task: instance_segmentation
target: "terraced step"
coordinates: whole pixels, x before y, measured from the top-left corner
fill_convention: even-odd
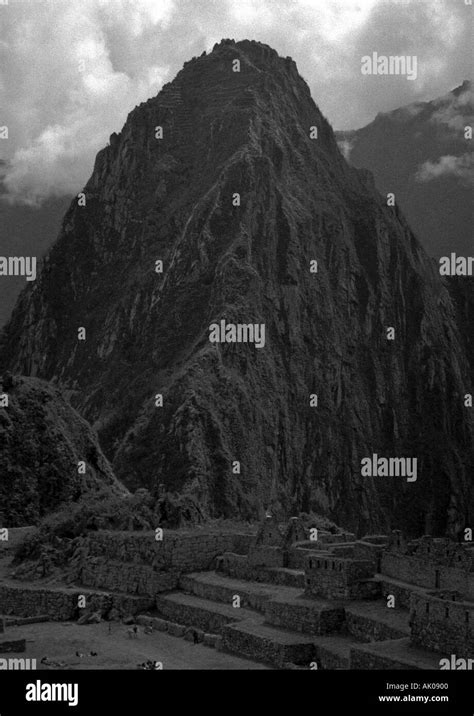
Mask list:
[[[409,638],[353,645],[351,652],[350,668],[359,670],[376,669],[380,670],[393,669],[439,670],[442,655],[427,651],[411,646]]]
[[[344,620],[344,608],[336,603],[332,603],[321,599],[306,598],[301,596],[294,597],[276,596],[267,602],[265,609],[265,619],[267,623],[280,627],[306,634],[328,634],[341,631]]]
[[[270,583],[297,588],[304,591],[305,585],[305,574],[304,570],[296,569],[292,569],[281,567],[271,568],[266,570],[266,574],[268,575],[268,580]]]
[[[235,608],[230,605],[218,603],[190,594],[179,592],[174,592],[164,595],[158,595],[156,601],[156,607],[160,617],[185,625],[201,629],[206,632],[216,634],[221,634],[223,629],[226,625],[248,619],[255,618],[256,613],[244,608]]]
[[[85,563],[81,571],[81,584],[88,587],[109,590],[113,592],[124,592],[131,595],[140,595],[149,597],[153,600],[155,594],[176,589],[178,578],[176,570],[156,571],[150,566],[140,564],[126,563],[105,557],[90,557]]]
[[[385,597],[389,594],[395,596],[395,609],[401,609],[408,610],[410,605],[410,598],[412,593],[423,593],[426,591],[421,587],[397,580],[382,574],[378,574],[373,577],[381,584],[382,595]]]
[[[113,592],[81,586],[61,586],[43,583],[31,584],[18,583],[10,579],[4,579],[0,585],[0,613],[12,618],[39,617],[47,617],[53,621],[64,621],[75,620],[85,610],[78,610],[78,597],[83,594],[86,598],[86,612],[101,611],[108,611],[113,608],[125,615],[139,613],[147,610],[155,604],[153,598],[142,596],[134,596],[119,592]]]
[[[346,670],[350,669],[350,659],[351,649],[354,645],[354,640],[349,637],[341,635],[333,635],[331,636],[320,636],[314,639],[315,652],[315,659],[319,669],[328,670]]]
[[[312,638],[281,630],[263,623],[262,618],[253,620],[248,620],[232,625],[224,627],[222,634],[222,649],[253,660],[268,663],[281,668],[288,662],[303,665],[308,665],[315,659],[316,651]]]
[[[407,612],[398,611],[392,608],[388,608],[384,601],[370,602],[352,602],[345,605],[345,629],[358,641],[366,642],[377,641],[383,641],[391,639],[401,639],[410,635],[410,628],[408,624],[408,616]]]
[[[202,572],[181,576],[179,583],[180,588],[187,592],[212,601],[222,602],[232,605],[235,595],[240,597],[240,606],[249,608],[264,612],[267,602],[274,597],[284,597],[293,598],[301,595],[301,589],[297,588],[264,583],[249,582],[228,577],[215,572]]]
[[[230,578],[250,582],[266,583],[273,585],[289,586],[304,591],[305,585],[305,574],[304,570],[284,567],[267,567],[249,564],[247,557],[230,553],[226,553],[222,557],[217,566],[217,572]]]

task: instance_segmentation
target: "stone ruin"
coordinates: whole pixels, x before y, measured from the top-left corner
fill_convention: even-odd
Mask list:
[[[398,530],[389,535],[367,535],[360,539],[348,531],[309,528],[301,517],[293,517],[284,525],[268,514],[255,532],[220,529],[164,530],[163,541],[156,541],[153,533],[97,531],[79,540],[71,562],[66,585],[51,587],[40,578],[27,585],[13,578],[0,586],[0,612],[13,624],[25,619],[73,620],[86,624],[91,615],[99,619],[130,619],[177,637],[184,636],[255,661],[262,661],[279,668],[368,669],[416,668],[439,669],[441,663],[454,657],[473,664],[473,546],[431,537],[408,541]],[[87,594],[87,608],[78,609],[78,595]]]
[[[474,600],[474,547],[467,543],[457,543],[445,538],[435,538],[428,536],[407,542],[399,531],[394,531],[391,535],[387,549],[384,553],[382,561],[382,569],[384,573],[395,579],[399,579],[424,588],[437,590],[448,589],[456,590],[465,595],[466,599]]]
[[[407,619],[407,634],[396,640],[398,649],[418,648],[434,654],[454,654],[465,659],[472,659],[474,652],[473,630],[474,590],[474,548],[469,544],[456,543],[449,539],[426,536],[409,542],[398,529],[388,535],[369,535],[357,540],[353,534],[341,532],[337,534],[319,531],[317,540],[311,542],[301,518],[292,518],[283,531],[274,518],[267,515],[247,556],[228,553],[217,559],[217,569],[230,576],[263,582],[294,583],[290,574],[304,570],[301,599],[327,600],[344,606],[345,618],[336,622],[336,632],[345,632],[344,621],[354,621],[350,602],[360,603],[392,598],[397,615],[404,609]],[[387,653],[383,656],[355,651],[352,668],[392,668],[399,663],[400,655],[391,659],[389,646],[395,632],[386,629]],[[286,613],[286,625],[304,631],[308,626]],[[372,641],[369,626],[366,634],[358,633],[363,641]],[[384,627],[374,639],[383,643]],[[353,623],[347,629],[354,631]]]

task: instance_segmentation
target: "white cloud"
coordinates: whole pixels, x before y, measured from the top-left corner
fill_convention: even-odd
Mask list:
[[[323,37],[333,42],[339,40],[360,28],[365,24],[372,10],[379,0],[327,0],[323,3],[312,0],[300,0],[297,4],[298,11],[307,13],[308,22],[319,29]]]
[[[266,3],[256,0],[239,0],[238,4],[233,2],[229,3],[229,13],[240,25],[247,26],[250,24],[258,24],[259,27],[271,25],[274,20],[271,9]]]
[[[350,155],[354,145],[354,142],[347,139],[341,139],[337,142],[340,150],[346,160],[346,161],[350,161]]]
[[[463,44],[468,34],[462,4],[448,11],[441,0],[426,3],[415,0],[221,0],[29,0],[11,0],[7,6],[0,5],[0,125],[9,125],[9,140],[0,144],[9,165],[6,182],[12,200],[33,203],[55,194],[78,193],[89,177],[97,153],[113,131],[119,131],[132,107],[155,95],[163,83],[171,80],[184,63],[223,38],[255,39],[273,46],[282,56],[291,55],[309,84],[316,103],[336,128],[354,129],[370,121],[377,113],[436,96],[460,83],[469,60]],[[387,54],[418,54],[423,72],[417,83],[379,81],[374,77],[370,83],[360,75],[360,57],[374,50]]]
[[[1,103],[6,109],[12,148],[5,184],[11,199],[31,204],[39,203],[48,196],[74,193],[80,190],[89,175],[98,149],[105,145],[111,132],[121,129],[128,113],[135,105],[156,93],[167,77],[168,69],[165,65],[150,66],[147,61],[136,71],[125,72],[114,67],[111,49],[107,39],[108,22],[115,24],[119,20],[137,40],[146,29],[170,21],[173,4],[170,0],[132,2],[128,0],[114,0],[113,6],[105,0],[83,0],[79,2],[53,2],[11,6],[11,15],[5,14],[10,57],[2,78],[6,96]]]
[[[468,152],[460,156],[447,155],[440,157],[437,161],[433,162],[428,161],[422,164],[417,171],[416,178],[418,182],[428,182],[440,177],[449,175],[456,176],[470,184],[474,183],[474,160],[473,155]]]
[[[473,96],[471,86],[467,85],[465,90],[456,96],[451,93],[441,98],[438,103],[439,109],[431,116],[431,121],[438,124],[443,124],[447,126],[457,133],[462,132],[465,126],[472,125],[474,119],[473,112]]]

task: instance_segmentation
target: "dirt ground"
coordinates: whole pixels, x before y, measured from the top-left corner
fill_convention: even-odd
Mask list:
[[[27,625],[7,627],[3,636],[5,640],[26,638],[26,652],[2,654],[3,658],[12,657],[37,658],[37,669],[54,669],[40,665],[40,660],[46,656],[48,660],[64,663],[63,669],[136,669],[139,663],[150,660],[163,662],[163,670],[169,669],[190,670],[196,669],[213,670],[248,670],[269,668],[263,665],[231,655],[200,644],[194,644],[182,638],[174,637],[160,631],[146,636],[141,626],[138,638],[129,638],[126,626],[112,622],[88,625],[79,625],[69,622],[48,622]],[[76,656],[75,651],[84,654],[83,658]],[[90,656],[91,651],[97,652],[97,656]]]
[[[157,631],[150,635],[145,635],[141,626],[138,638],[130,638],[127,633],[129,628],[117,622],[103,622],[98,624],[80,625],[74,622],[45,622],[18,626],[8,626],[0,639],[6,640],[26,639],[26,652],[1,654],[1,658],[15,657],[36,658],[38,669],[52,670],[56,668],[71,669],[136,669],[138,664],[148,660],[163,662],[163,669],[245,670],[268,669],[266,666],[198,644]],[[9,584],[13,569],[11,564],[12,548],[12,540],[7,548],[0,552],[0,580]],[[51,661],[65,663],[60,667],[43,666],[39,663],[44,656]],[[43,586],[49,580],[40,580],[37,586]],[[54,586],[56,580],[52,577],[50,586]],[[90,656],[91,651],[97,652],[97,657]],[[76,651],[85,655],[81,658],[76,655]]]

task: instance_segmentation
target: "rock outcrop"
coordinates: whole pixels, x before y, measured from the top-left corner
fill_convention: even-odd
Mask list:
[[[399,211],[377,193],[370,173],[348,166],[339,150],[331,128],[313,101],[292,60],[257,42],[224,40],[209,54],[192,60],[160,93],[131,112],[122,131],[98,154],[92,176],[83,191],[86,201],[75,200],[67,211],[58,240],[47,257],[37,282],[22,293],[1,343],[0,366],[60,383],[69,389],[73,406],[98,429],[101,444],[117,475],[128,487],[164,488],[197,498],[207,515],[254,517],[271,504],[275,514],[315,510],[360,533],[396,527],[412,534],[457,533],[474,518],[474,435],[472,411],[464,406],[463,395],[473,390],[473,378],[450,293]],[[361,476],[361,459],[373,455],[418,458],[417,479]],[[209,326],[222,320],[236,324],[265,324],[265,346],[249,343],[210,343]],[[85,340],[78,340],[79,328],[86,328]]]

